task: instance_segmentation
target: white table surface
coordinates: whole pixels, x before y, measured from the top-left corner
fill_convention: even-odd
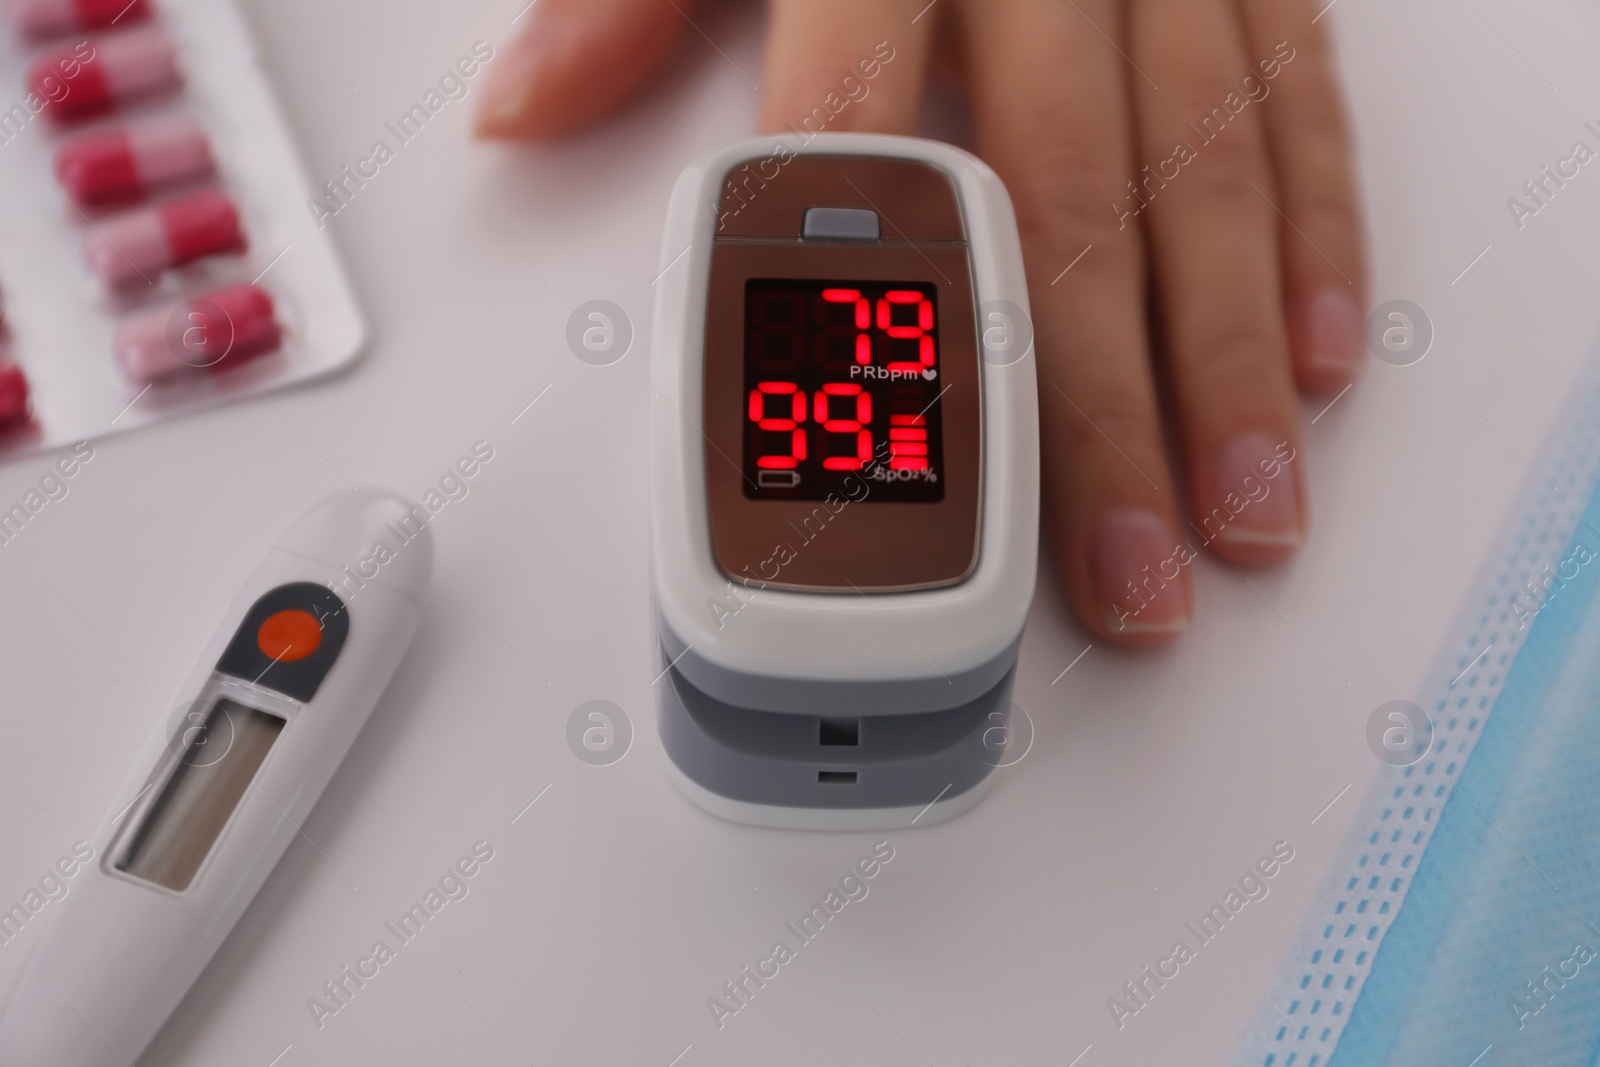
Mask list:
[[[1536,453],[1580,374],[1600,317],[1600,167],[1588,167],[1519,232],[1505,202],[1600,119],[1600,14],[1580,0],[1339,1],[1330,13],[1348,78],[1372,230],[1375,302],[1406,297],[1428,310],[1438,333],[1432,353],[1409,369],[1379,365],[1304,434],[1314,533],[1295,562],[1252,578],[1207,561],[1197,564],[1198,625],[1171,649],[1133,655],[1090,644],[1043,571],[1015,694],[1038,726],[1035,746],[977,809],[949,825],[883,835],[774,832],[725,824],[692,808],[668,784],[654,727],[644,448],[652,281],[667,189],[691,156],[752,129],[760,71],[762,19],[754,7],[718,4],[697,20],[727,58],[690,32],[649,98],[603,129],[550,147],[483,147],[469,140],[469,104],[452,104],[331,222],[373,326],[369,357],[339,380],[115,438],[0,557],[0,905],[9,906],[104,817],[127,763],[245,574],[303,508],[352,479],[419,497],[480,439],[496,456],[434,523],[439,555],[429,611],[413,651],[341,770],[245,918],[142,1061],[142,1065],[555,1064],[963,1064],[1106,1064],[1227,1063],[1269,983],[1377,763],[1363,741],[1366,717],[1383,700],[1414,696]],[[522,0],[459,4],[248,0],[246,10],[317,181],[358,157],[475,39],[503,40]],[[1298,850],[1271,890],[1119,1032],[1106,1002],[1279,838]],[[883,836],[896,856],[830,927],[719,1032],[705,1004]],[[306,1004],[479,839],[496,851],[471,887],[319,1030]],[[637,335],[631,352],[609,368],[580,363],[563,342],[570,311],[596,297],[626,308]],[[626,758],[598,769],[576,760],[563,739],[568,714],[593,697],[618,702],[637,732]],[[47,465],[40,456],[0,468],[0,503],[19,500]],[[34,924],[0,952],[0,994],[8,992],[39,936]]]

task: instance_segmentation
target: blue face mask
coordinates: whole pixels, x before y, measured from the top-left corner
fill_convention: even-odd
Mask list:
[[[1538,478],[1433,676],[1432,744],[1426,757],[1408,767],[1384,769],[1327,884],[1238,1059],[1239,1067],[1355,1067],[1398,1065],[1594,1067],[1600,1062],[1600,384],[1586,388],[1565,432],[1540,466],[1560,488]]]

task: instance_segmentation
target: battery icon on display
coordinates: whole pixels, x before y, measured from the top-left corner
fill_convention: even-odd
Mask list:
[[[798,485],[801,479],[798,472],[792,469],[780,470],[762,470],[758,472],[757,481],[758,488],[792,488]]]

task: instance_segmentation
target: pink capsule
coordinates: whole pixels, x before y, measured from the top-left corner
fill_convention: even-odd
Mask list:
[[[34,0],[10,0],[9,13],[13,24],[19,33],[36,41],[77,32],[108,27],[115,24],[128,25],[148,18],[151,10],[143,0]]]
[[[8,428],[25,421],[28,416],[28,406],[29,390],[27,380],[21,368],[15,364],[0,359],[0,428]]]
[[[155,120],[104,133],[87,134],[65,142],[56,154],[56,171],[61,182],[80,205],[101,207],[140,200],[163,188],[208,177],[215,169],[207,135],[198,123],[182,119]]]
[[[161,272],[208,256],[244,252],[246,244],[236,207],[228,196],[218,191],[208,191],[161,205],[129,212],[98,225],[85,235],[85,257],[88,267],[113,289],[128,287],[140,282],[152,283]]]
[[[28,83],[30,90],[46,103],[48,113],[60,121],[76,121],[108,113],[137,100],[176,89],[182,83],[172,43],[159,27],[152,26],[85,41],[74,48],[41,55],[29,69]]]
[[[277,349],[283,340],[271,296],[255,285],[238,285],[206,294],[169,308],[143,314],[120,325],[114,335],[113,354],[125,377],[132,383],[142,385],[187,371],[227,369]]]

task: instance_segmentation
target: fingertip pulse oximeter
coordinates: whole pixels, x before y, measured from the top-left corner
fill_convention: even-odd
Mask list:
[[[1038,510],[1037,396],[1023,263],[1010,199],[994,171],[965,151],[927,140],[864,134],[820,134],[797,147],[784,140],[754,139],[707,155],[688,166],[671,195],[658,284],[652,365],[652,500],[654,588],[662,671],[656,683],[659,724],[670,777],[701,808],[742,823],[805,828],[881,828],[927,824],[959,814],[982,797],[1000,760],[990,739],[1003,735],[1018,649],[1035,584]]]

